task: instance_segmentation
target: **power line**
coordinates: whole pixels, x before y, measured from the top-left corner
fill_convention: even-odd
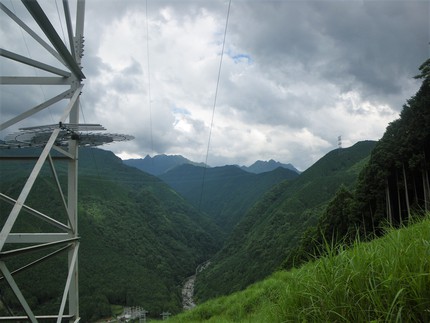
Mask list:
[[[21,27],[20,29],[21,35],[25,45],[28,55],[28,56],[31,60],[32,57],[28,44],[24,35],[23,29]],[[42,86],[43,85],[39,85],[40,90],[45,101],[47,100],[45,92]],[[54,119],[51,112],[51,108],[50,106],[47,110],[48,112],[52,122],[54,123]],[[10,0],[11,6],[15,15],[16,15],[16,12],[15,7],[12,0]],[[39,74],[36,68],[33,67],[33,71],[36,76],[39,76]]]
[[[204,185],[207,165],[210,146],[212,131],[213,125],[216,106],[218,91],[220,79],[222,65],[224,53],[225,43],[230,12],[231,4],[231,0],[229,0],[229,2],[226,19],[224,34],[221,54],[217,80],[215,92],[214,101],[212,112],[211,122],[210,127],[207,147],[204,170],[203,174],[202,185],[201,193],[199,203],[199,212],[200,210],[201,204],[203,196]]]
[[[57,2],[57,0],[55,0],[55,4],[59,20],[61,29],[62,30],[63,40],[64,44],[66,42],[65,37],[64,28],[63,30],[63,25],[59,10]]]
[[[151,100],[152,102],[151,93],[151,88],[150,69],[150,65],[149,44],[149,34],[148,13],[148,0],[145,1],[146,9],[145,7],[146,21],[146,35],[147,55],[148,85],[148,100],[149,114],[150,138],[151,150],[153,153],[154,149],[153,141],[152,120],[152,111]]]

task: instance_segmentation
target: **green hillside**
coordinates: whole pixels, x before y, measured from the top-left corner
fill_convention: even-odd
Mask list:
[[[166,173],[159,177],[168,184],[197,208],[209,215],[215,222],[225,233],[229,234],[247,211],[263,194],[275,185],[285,180],[291,180],[297,177],[297,173],[291,170],[280,167],[272,171],[259,174],[250,173],[243,170],[236,166],[227,166],[211,168],[207,168],[190,165],[181,165]]]
[[[376,142],[367,141],[360,142],[349,148],[332,151],[318,161],[293,181],[286,181],[280,184],[264,195],[250,210],[236,227],[222,249],[214,258],[210,267],[200,275],[196,285],[196,294],[199,300],[205,300],[209,298],[226,294],[242,289],[252,283],[264,278],[278,268],[289,254],[299,243],[301,235],[306,228],[315,224],[322,210],[341,185],[352,187],[355,183],[359,172],[366,162]]]
[[[197,265],[212,255],[220,246],[220,234],[217,228],[210,220],[190,206],[187,202],[156,177],[144,173],[134,168],[123,165],[122,161],[110,152],[97,149],[80,149],[79,204],[79,231],[81,238],[79,266],[81,316],[84,322],[111,315],[110,304],[134,306],[143,306],[154,313],[159,313],[166,309],[175,314],[181,310],[181,286],[183,279],[193,273]],[[38,274],[31,271],[23,271],[16,275],[17,282],[29,297],[31,305],[41,311],[58,303],[60,299],[53,298],[58,287],[63,284],[66,267],[62,265],[63,259],[54,257],[46,263],[37,266]],[[52,197],[56,187],[45,170],[45,175],[38,179],[27,201],[30,206],[48,214],[55,214],[62,202]],[[24,179],[13,172],[13,165],[7,162],[2,169],[1,191],[15,198]],[[19,306],[4,281],[0,281],[2,303],[19,312]],[[14,227],[15,233],[24,226],[30,229],[43,228],[44,224],[33,217],[24,215]],[[9,206],[1,203],[1,223],[3,223]],[[17,267],[20,260],[10,259],[11,268]],[[60,172],[60,182],[64,173]],[[0,312],[6,310],[0,306]]]
[[[430,158],[430,58],[424,63],[420,67],[420,74],[415,78],[423,80],[422,85],[416,94],[407,101],[400,114],[400,118],[390,123],[381,139],[373,152],[369,163],[360,176],[359,184],[354,199],[355,212],[353,225],[360,228],[362,232],[366,231],[377,230],[381,223],[387,222],[398,225],[408,221],[412,212],[419,212],[430,210],[430,186],[429,182]],[[359,227],[358,222],[365,222]]]
[[[423,221],[407,228],[396,230],[391,229],[384,237],[368,243],[356,243],[352,248],[347,250],[341,246],[334,248],[327,248],[328,256],[306,264],[300,268],[289,271],[280,271],[240,292],[212,300],[198,306],[192,310],[171,318],[170,322],[215,322],[219,323],[234,322],[430,322],[430,213]]]
[[[400,227],[411,223],[414,214],[419,217],[430,210],[429,161],[430,143],[430,59],[420,66],[420,74],[415,78],[424,79],[420,89],[403,107],[399,119],[389,124],[383,136],[372,151],[369,158],[362,158],[359,152],[369,143],[359,143],[351,153],[351,158],[345,159],[344,151],[332,152],[318,162],[293,182],[280,185],[269,193],[251,210],[233,233],[223,249],[215,257],[212,266],[200,276],[198,287],[199,296],[204,299],[240,289],[276,267],[277,262],[284,256],[283,267],[297,266],[301,262],[333,253],[326,245],[341,245],[340,251],[358,239],[369,240],[384,234],[384,228],[388,223],[393,227]],[[347,263],[364,271],[371,269],[371,273],[354,283],[355,276],[347,276],[346,282],[339,291],[338,285],[322,286],[313,280],[307,287],[320,292],[319,296],[306,291],[309,302],[296,313],[291,309],[292,318],[307,321],[373,321],[429,321],[429,238],[428,219],[420,226],[426,226],[425,234],[418,235],[417,244],[425,245],[425,253],[408,257],[408,248],[414,249],[415,245],[403,248],[401,241],[394,242],[387,257],[377,256],[361,262],[362,257],[348,258]],[[382,268],[383,277],[380,281],[373,279],[374,267],[381,264],[380,258],[388,264],[390,269]],[[338,179],[345,175],[357,178],[359,173],[356,187],[343,183],[334,191]],[[365,286],[367,291],[352,291],[350,296],[350,283]],[[416,261],[400,268],[396,267],[398,263],[408,262],[411,257]],[[337,275],[332,274],[324,279],[337,283]],[[412,277],[409,281],[403,282],[402,277]],[[330,199],[328,205],[320,202],[325,199]],[[369,302],[361,303],[363,298],[369,298]],[[318,262],[327,265],[327,259]],[[383,292],[387,285],[390,293]],[[321,212],[314,209],[319,204]],[[335,299],[325,299],[333,294]],[[395,257],[397,263],[389,263]],[[285,308],[290,312],[290,303]],[[312,275],[319,276],[315,270]],[[338,270],[336,266],[329,270]]]
[[[393,226],[400,226],[408,223],[412,213],[419,214],[430,210],[430,191],[429,176],[430,164],[429,160],[430,148],[430,59],[420,66],[421,73],[415,78],[422,78],[423,82],[417,93],[404,105],[399,118],[388,125],[383,136],[378,142],[371,154],[369,161],[360,174],[356,190],[350,191],[344,187],[339,190],[323,213],[315,227],[309,229],[303,236],[299,247],[292,252],[284,264],[287,268],[298,264],[319,253],[320,246],[324,241],[349,243],[358,236],[362,239],[369,239],[381,235],[383,227],[388,223]]]

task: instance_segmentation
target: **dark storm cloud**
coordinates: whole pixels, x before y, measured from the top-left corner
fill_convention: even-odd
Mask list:
[[[404,78],[412,78],[418,67],[429,55],[429,1],[306,1],[300,2],[296,1],[274,2],[238,2],[236,16],[232,15],[232,25],[230,29],[236,36],[233,40],[255,55],[259,61],[270,69],[282,68],[286,65],[298,64],[303,66],[303,73],[315,73],[315,77],[338,84],[345,91],[356,89],[362,91],[365,96],[379,97],[401,93],[404,89]]]

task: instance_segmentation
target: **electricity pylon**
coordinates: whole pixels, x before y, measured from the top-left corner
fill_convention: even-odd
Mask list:
[[[31,147],[40,147],[36,156],[3,156],[2,159],[15,160],[26,160],[33,159],[35,163],[17,199],[0,192],[0,202],[9,205],[9,212],[0,231],[0,268],[2,275],[1,280],[6,281],[22,308],[20,314],[16,315],[11,311],[9,316],[1,316],[0,320],[13,321],[28,320],[32,322],[50,320],[76,322],[80,321],[79,308],[78,257],[79,244],[78,223],[78,145],[93,146],[117,140],[129,140],[131,136],[103,135],[85,132],[105,129],[98,125],[79,124],[79,100],[85,77],[82,71],[81,60],[83,56],[85,0],[77,0],[76,5],[75,26],[73,26],[68,0],[63,0],[64,19],[66,23],[68,43],[63,42],[46,14],[36,0],[21,0],[34,22],[26,23],[15,14],[12,2],[12,10],[0,2],[0,9],[15,23],[45,50],[56,60],[59,67],[1,48],[0,55],[9,61],[28,66],[50,76],[0,76],[0,85],[30,85],[55,87],[60,85],[68,89],[31,108],[19,111],[5,121],[2,115],[0,130],[11,129],[30,120],[40,112],[54,105],[61,106],[60,116],[54,125],[19,128],[20,132],[11,135],[0,143],[0,148]],[[30,271],[39,264],[62,254],[66,256],[68,266],[63,290],[59,291],[59,309],[54,313],[35,313],[16,278],[23,271]],[[46,162],[50,166],[55,184],[66,215],[61,219],[56,215],[46,214],[29,206],[26,202],[36,180],[40,176],[42,168]],[[14,225],[25,212],[41,220],[51,229],[41,232],[17,232],[22,227]],[[53,160],[65,160],[67,164],[67,185],[61,184]],[[10,259],[17,259],[33,259],[18,268],[11,269]],[[29,256],[37,253],[37,260]]]

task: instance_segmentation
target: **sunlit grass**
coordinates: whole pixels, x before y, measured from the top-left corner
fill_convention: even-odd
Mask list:
[[[430,220],[428,215],[424,220],[407,228],[389,231],[384,237],[368,243],[356,242],[352,248],[346,249],[339,247],[330,249],[327,256],[290,271],[281,271],[241,292],[209,301],[190,311],[172,318],[171,322],[298,322],[430,322]]]

